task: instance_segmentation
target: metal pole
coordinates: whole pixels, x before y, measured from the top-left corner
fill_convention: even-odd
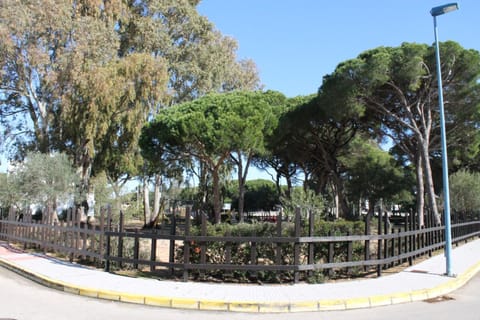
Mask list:
[[[450,204],[449,189],[448,167],[447,152],[446,136],[444,112],[443,92],[441,70],[437,23],[436,16],[433,16],[434,22],[435,44],[438,90],[440,115],[441,137],[442,159],[442,165],[444,197],[444,209],[445,231],[445,246],[446,268],[446,276],[453,276],[451,258],[452,245],[451,234]]]

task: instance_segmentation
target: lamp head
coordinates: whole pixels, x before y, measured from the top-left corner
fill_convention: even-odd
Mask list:
[[[430,12],[433,17],[434,17],[453,11],[458,10],[458,8],[459,8],[457,3],[450,3],[440,6],[439,6],[432,8]]]

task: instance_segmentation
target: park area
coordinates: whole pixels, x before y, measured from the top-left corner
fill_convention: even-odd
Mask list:
[[[317,283],[363,277],[374,277],[403,268],[480,234],[480,53],[453,41],[426,43],[404,40],[393,46],[374,46],[355,53],[324,74],[316,72],[312,93],[293,95],[269,87],[261,81],[259,68],[252,59],[238,57],[238,42],[223,33],[198,9],[200,1],[95,1],[43,0],[39,6],[28,1],[0,0],[0,160],[5,172],[0,172],[0,238],[24,250],[39,251],[115,273],[190,281],[254,283]],[[314,56],[318,64],[331,49],[323,49]],[[448,6],[433,10],[434,19],[445,11]],[[300,52],[287,60],[302,60],[304,52]],[[280,80],[293,84],[289,74]],[[448,156],[444,142],[448,135]]]

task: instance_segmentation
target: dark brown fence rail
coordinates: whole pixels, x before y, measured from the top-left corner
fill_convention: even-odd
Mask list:
[[[90,259],[100,264],[108,271],[125,268],[139,269],[151,272],[163,271],[187,281],[193,277],[202,278],[211,273],[221,274],[227,277],[240,272],[255,279],[259,273],[269,272],[275,275],[287,274],[290,281],[297,282],[319,273],[331,276],[335,274],[348,276],[372,272],[381,277],[383,270],[402,264],[413,264],[415,259],[432,253],[444,247],[444,226],[417,227],[411,215],[399,216],[389,220],[386,216],[376,217],[377,227],[373,232],[367,220],[364,234],[335,234],[315,236],[312,214],[304,214],[298,209],[290,224],[294,226],[288,236],[282,232],[285,221],[280,214],[274,219],[275,233],[269,237],[224,235],[216,236],[208,235],[206,219],[202,216],[199,233],[193,234],[189,209],[181,223],[174,215],[170,224],[154,230],[129,230],[125,228],[122,214],[117,226],[112,229],[110,211],[103,211],[95,225],[84,222],[72,209],[65,222],[54,222],[47,220],[35,222],[25,215],[19,222],[19,215],[12,209],[0,223],[0,239],[23,244],[25,248],[32,247],[46,251],[55,251],[73,259]],[[480,236],[480,220],[461,221],[454,217],[452,227],[453,244]],[[238,260],[241,251],[243,260]]]

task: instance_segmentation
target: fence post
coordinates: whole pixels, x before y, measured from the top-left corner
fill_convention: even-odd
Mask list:
[[[353,243],[351,240],[347,242],[347,262],[349,262],[353,260],[352,258],[353,254]],[[351,267],[348,267],[347,270],[347,274],[350,274],[351,272]],[[350,231],[347,231],[347,236],[349,236],[351,235]]]
[[[228,264],[232,264],[231,259],[232,243],[229,241],[228,240],[225,244],[225,263]],[[233,273],[230,269],[225,272],[225,277],[228,278],[233,278]],[[225,235],[228,237],[231,237],[231,230],[229,229],[228,228]],[[203,248],[201,253],[203,253]]]
[[[329,263],[333,263],[334,261],[334,245],[335,243],[331,241],[332,242],[328,242],[328,253],[327,262]],[[330,277],[333,276],[334,272],[333,268],[329,268],[328,270],[328,274]],[[333,235],[332,230],[329,230],[328,235],[330,238]]]
[[[139,253],[139,236],[138,231],[136,228],[134,232],[135,233],[134,238],[134,262],[133,267],[134,269],[138,269],[139,263],[138,265]]]
[[[383,211],[383,201],[382,204],[381,209],[383,216],[383,224],[384,234],[386,235],[390,233],[389,222],[388,213]],[[385,259],[389,257],[389,242],[391,242],[387,239],[385,239],[384,242],[384,257]],[[389,265],[385,264],[382,268],[387,269]]]
[[[103,256],[105,251],[104,248],[104,244],[105,224],[105,210],[104,208],[100,208],[100,231],[99,235],[98,252],[101,258]],[[102,262],[100,257],[100,261],[96,261],[99,265],[100,266]],[[96,224],[95,223],[94,228],[95,232],[97,232]],[[96,239],[96,235],[95,233],[95,237]]]
[[[155,236],[151,238],[150,249],[150,260],[151,262],[155,262],[156,260],[157,240],[158,240],[157,238],[158,232],[154,232]],[[156,268],[156,266],[152,264],[150,266],[150,272],[154,272]],[[170,260],[169,261],[171,264]]]
[[[299,281],[299,273],[298,269],[300,262],[300,246],[299,239],[298,239],[301,235],[301,210],[298,206],[295,211],[295,227],[294,225],[295,230],[294,257],[294,283],[298,283]]]
[[[82,249],[83,253],[82,254],[82,258],[86,260],[87,258],[86,252],[87,250],[87,242],[88,224],[88,217],[87,220],[83,222],[80,223],[80,229],[82,241]]]
[[[190,263],[190,240],[187,239],[190,234],[190,213],[188,209],[185,216],[185,230],[184,251],[184,260],[183,277],[183,281],[188,281],[189,275],[189,269],[188,267]]]
[[[277,216],[276,227],[276,233],[277,237],[281,237],[282,235],[282,228],[283,212],[283,208],[280,208],[279,212]],[[275,264],[277,265],[281,265],[282,263],[282,243],[276,243],[275,252]],[[281,273],[281,271],[277,271],[277,275]]]
[[[122,211],[120,211],[119,220],[119,231],[118,242],[117,255],[120,259],[118,263],[118,266],[121,270],[123,266],[123,264],[121,258],[123,258],[123,242],[124,222],[124,215]]]
[[[169,244],[169,263],[173,265],[174,262],[175,254],[175,240],[171,237]],[[170,236],[175,236],[176,234],[176,214],[175,212],[176,208],[176,204],[175,202],[172,211],[172,223],[170,231]],[[169,269],[172,276],[174,274],[174,270],[173,266]],[[185,245],[185,240],[184,243]]]
[[[308,211],[309,215],[309,225],[308,234],[311,238],[314,234],[314,215],[311,209]],[[313,266],[314,262],[314,243],[310,242],[308,244],[308,264]],[[313,270],[309,270],[308,272],[309,276],[313,276]]]
[[[106,236],[105,263],[105,270],[106,272],[110,272],[110,263],[111,243],[111,238],[110,234],[112,221],[111,212],[111,208],[112,207],[108,206],[107,211],[107,220],[106,233],[104,229],[103,233],[104,232]]]
[[[205,264],[206,262],[206,251],[207,247],[205,242],[203,241],[201,242],[200,243],[200,264]],[[201,221],[201,236],[205,236],[207,235],[206,226],[207,228],[207,223],[205,214],[202,214]],[[200,278],[204,278],[206,273],[204,269],[200,269]]]
[[[258,264],[257,243],[258,242],[252,241],[250,244],[250,264],[255,265],[257,265]],[[250,274],[251,277],[255,279],[257,278],[257,271],[251,271]],[[257,236],[257,232],[255,231],[253,231],[253,238],[256,238]]]
[[[378,215],[378,233],[379,239],[378,237],[377,252],[377,259],[380,260],[382,259],[382,240],[380,237],[382,234],[382,210],[379,210]],[[379,278],[382,274],[382,264],[379,262],[378,261],[377,268],[377,275]]]
[[[368,213],[367,214],[365,217],[365,235],[370,235],[371,233],[371,215],[372,214]],[[370,259],[370,240],[365,240],[364,247],[364,259],[365,261],[369,261]],[[367,271],[368,267],[369,266],[364,266],[364,271]]]

